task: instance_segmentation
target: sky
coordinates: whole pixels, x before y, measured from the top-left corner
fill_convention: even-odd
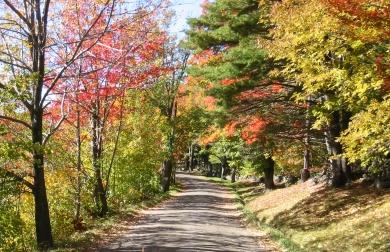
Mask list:
[[[200,6],[203,1],[204,0],[172,0],[173,8],[174,9],[176,13],[176,17],[173,21],[173,23],[170,29],[173,34],[177,34],[178,39],[180,39],[184,37],[184,30],[188,27],[186,23],[187,18],[194,17],[199,17],[201,13],[201,8]]]

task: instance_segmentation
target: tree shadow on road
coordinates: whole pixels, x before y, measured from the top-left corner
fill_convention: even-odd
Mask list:
[[[146,211],[144,216],[124,234],[107,247],[98,251],[142,251],[155,252],[200,251],[222,251],[226,252],[231,251],[268,251],[264,249],[261,249],[258,243],[259,235],[246,230],[241,223],[239,213],[234,207],[234,198],[227,190],[209,182],[193,177],[186,177],[183,186],[186,190],[176,196],[165,205],[157,208]]]

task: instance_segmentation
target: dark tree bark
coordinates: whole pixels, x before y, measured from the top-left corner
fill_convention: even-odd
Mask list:
[[[351,120],[352,114],[351,112],[345,111],[344,110],[340,112],[341,114],[341,118],[340,122],[341,126],[341,130],[343,131],[347,129],[348,129],[350,120]],[[347,158],[342,158],[342,168],[345,174],[347,179],[347,183],[351,183],[353,177],[352,172],[352,166],[347,163],[349,162],[345,159]],[[343,152],[343,150],[341,147],[341,151]],[[341,131],[340,134],[342,133]]]
[[[119,118],[119,127],[118,125],[117,133],[115,139],[114,148],[111,157],[108,169],[105,180],[106,181],[106,185],[104,189],[107,195],[107,193],[109,189],[111,184],[110,183],[111,173],[113,169],[115,158],[117,154],[120,137],[122,132],[124,116],[124,106],[125,98],[123,93],[121,97],[121,102]],[[112,191],[115,192],[115,183]],[[114,182],[115,180],[115,175],[114,177]]]
[[[194,144],[192,144],[190,145],[189,154],[189,171],[192,172],[195,167],[194,150]]]
[[[163,192],[165,192],[169,191],[170,186],[171,182],[172,172],[173,165],[172,158],[168,159],[167,159],[163,162],[163,166],[162,175],[163,173],[162,181],[161,183]]]
[[[185,169],[186,171],[190,170],[190,165],[189,156],[186,155],[185,160]]]
[[[171,182],[172,182],[173,170],[174,157],[173,156],[175,140],[175,127],[174,120],[176,117],[177,104],[175,100],[173,100],[170,104],[169,108],[167,108],[167,112],[166,116],[168,117],[170,121],[172,126],[171,130],[168,134],[167,151],[168,149],[168,158],[163,162],[162,177],[161,184],[163,192],[165,192],[169,191]]]
[[[237,169],[235,168],[232,169],[231,179],[231,183],[232,183],[236,182],[236,175]]]
[[[172,168],[172,174],[171,179],[172,177],[172,183],[175,184],[176,184],[176,164],[173,163]]]
[[[309,147],[305,146],[304,157],[304,167],[301,171],[301,178],[302,182],[303,182],[307,181],[310,177],[310,168],[309,170],[310,164],[310,150],[306,149]]]
[[[301,178],[302,182],[303,182],[307,181],[310,177],[310,165],[311,167],[310,160],[310,155],[311,157],[310,148],[310,144],[306,142],[309,140],[306,140],[305,142],[304,159],[304,166],[302,170],[301,171]]]
[[[271,156],[265,159],[264,164],[264,179],[265,187],[268,189],[273,189],[275,188],[274,179],[274,169],[275,163]]]
[[[310,131],[311,127],[311,123],[310,119],[309,110],[311,102],[310,97],[307,102],[308,106],[306,114],[305,126],[305,130],[304,149],[304,161],[303,168],[301,171],[301,181],[303,182],[307,181],[310,177],[311,159],[310,161],[311,154]]]
[[[222,161],[221,164],[221,171],[220,178],[223,179],[224,179],[224,176],[226,172],[229,167],[228,163],[227,158],[226,156],[223,156],[221,160]]]
[[[81,130],[80,119],[81,121],[80,115],[80,111],[78,107],[77,112],[76,132],[77,150],[77,172],[76,199],[75,222],[76,223],[80,223],[81,221],[81,188],[82,186],[81,169],[82,162],[81,157]]]
[[[211,163],[209,161],[207,165],[209,166],[207,168],[208,172],[208,176],[211,177],[212,177],[214,173],[213,172],[213,167]]]
[[[350,114],[344,111],[337,111],[332,113],[331,122],[325,133],[326,135],[326,143],[328,152],[331,157],[329,161],[330,162],[331,180],[331,185],[334,187],[340,187],[344,186],[348,182],[350,182],[352,178],[350,166],[347,164],[347,160],[341,156],[343,153],[342,147],[340,143],[335,140],[340,137],[342,130],[348,128],[348,123],[350,119]]]
[[[207,151],[202,155],[203,163],[203,168],[206,172],[207,170],[207,175],[208,177],[212,176],[212,170],[210,162],[209,163],[210,156],[208,151]]]
[[[35,206],[35,217],[36,227],[37,243],[40,248],[45,249],[53,246],[53,240],[52,236],[50,219],[47,195],[45,183],[44,166],[44,158],[42,146],[43,140],[42,118],[43,119],[42,111],[39,107],[34,109],[34,114],[33,112],[31,116],[32,126],[32,142],[34,143],[33,152],[34,185],[33,191]]]
[[[98,113],[97,115],[98,108],[94,108],[96,113],[92,113],[92,144],[91,142],[92,148],[92,165],[94,169],[95,177],[95,181],[94,196],[97,209],[98,213],[101,217],[105,216],[108,211],[108,206],[107,202],[106,193],[104,189],[102,175],[101,166],[102,150],[101,146],[102,142],[100,128],[100,119]]]

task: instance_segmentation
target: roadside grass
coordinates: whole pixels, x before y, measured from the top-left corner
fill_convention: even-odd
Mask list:
[[[302,183],[285,188],[268,191],[255,183],[239,182],[232,184],[228,181],[223,181],[215,178],[207,179],[229,187],[234,191],[241,209],[247,221],[255,225],[261,230],[266,232],[286,251],[327,251],[331,252],[366,251],[384,252],[390,250],[390,189],[379,190],[356,183],[347,188],[339,189],[332,189],[322,185],[315,185],[310,182]]]
[[[279,230],[264,222],[250,209],[246,205],[249,200],[255,198],[259,195],[263,195],[265,191],[263,187],[262,189],[256,182],[240,182],[232,183],[227,180],[223,180],[219,178],[211,177],[203,177],[207,180],[211,181],[229,188],[234,192],[235,200],[238,205],[238,209],[242,212],[245,222],[249,225],[254,226],[263,232],[264,232],[274,241],[285,251],[299,252],[303,251],[282,232]]]
[[[85,232],[76,232],[65,240],[60,240],[56,241],[56,247],[52,251],[59,252],[82,251],[89,249],[97,248],[100,245],[110,241],[111,239],[120,234],[122,230],[136,222],[140,211],[146,209],[157,206],[170,198],[178,192],[182,191],[182,186],[178,184],[171,186],[170,192],[157,194],[152,198],[138,203],[129,205],[111,212],[105,218],[98,218],[90,220],[86,223],[88,228]]]

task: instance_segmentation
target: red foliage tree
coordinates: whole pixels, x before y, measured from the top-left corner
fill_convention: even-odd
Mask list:
[[[67,117],[67,121],[73,124],[80,132],[80,127],[86,126],[90,127],[91,149],[91,157],[95,183],[94,196],[98,215],[103,216],[108,212],[107,197],[108,184],[121,128],[123,115],[129,111],[124,111],[124,101],[125,93],[131,89],[149,87],[161,75],[169,70],[159,65],[155,60],[161,50],[166,37],[165,33],[159,29],[157,9],[151,8],[139,8],[136,14],[129,15],[122,9],[115,9],[113,17],[108,28],[104,28],[104,22],[97,22],[96,26],[106,30],[105,34],[96,41],[90,40],[82,44],[80,50],[89,50],[86,54],[75,62],[65,73],[69,77],[63,80],[56,90],[58,94],[66,94],[66,102],[70,108]],[[83,34],[84,23],[88,21],[88,16],[84,13],[96,11],[90,9],[88,4],[75,2],[70,8],[65,18],[72,29],[67,31],[66,38],[70,45]],[[108,129],[118,125],[111,161],[104,173],[104,178],[102,162],[105,139]],[[64,60],[59,56],[59,61]],[[91,47],[92,42],[96,44]]]

